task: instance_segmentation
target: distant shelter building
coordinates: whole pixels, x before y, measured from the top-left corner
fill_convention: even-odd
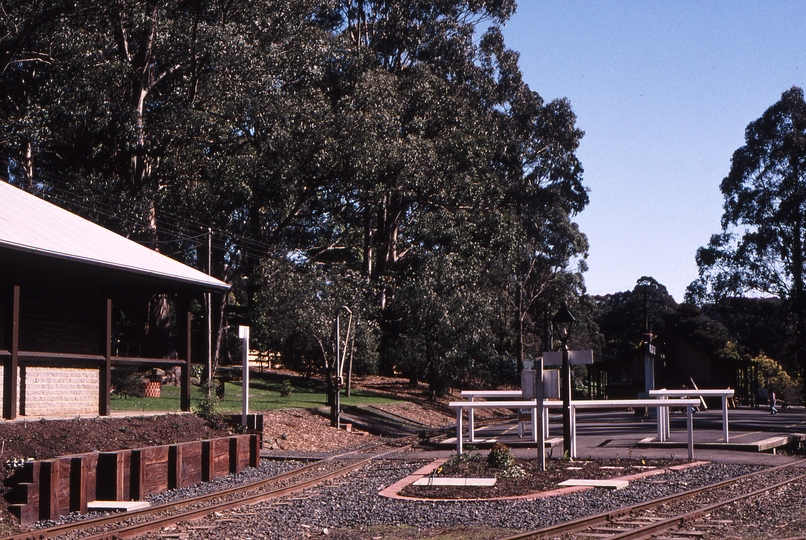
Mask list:
[[[19,416],[40,417],[46,415],[110,415],[111,369],[126,366],[180,370],[181,410],[190,410],[190,375],[192,340],[190,303],[205,293],[226,294],[229,285],[84,219],[5,182],[0,182],[0,380],[0,399],[3,419],[13,419]],[[155,343],[153,328],[149,330],[149,313],[157,297],[170,309],[173,324],[163,333],[163,343]]]
[[[655,388],[677,389],[698,387],[702,389],[731,388],[735,390],[735,402],[747,405],[755,405],[759,386],[758,381],[758,374],[753,363],[747,360],[722,358],[679,336],[670,336],[663,345],[663,353],[654,356]],[[642,395],[645,387],[644,353],[638,349],[633,354],[618,358],[609,358],[595,363],[589,366],[588,392],[595,399],[632,399]],[[713,405],[718,406],[721,400],[714,398]]]

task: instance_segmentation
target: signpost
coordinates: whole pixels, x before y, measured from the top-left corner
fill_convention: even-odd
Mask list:
[[[247,326],[238,326],[239,334],[242,344],[242,425],[246,427],[249,407],[249,367],[248,362],[249,348],[250,328]]]

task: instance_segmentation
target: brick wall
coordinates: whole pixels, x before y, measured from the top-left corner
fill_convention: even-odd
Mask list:
[[[56,368],[48,367],[25,367],[20,369],[20,414],[27,416],[62,415],[98,414],[99,374],[97,369]]]

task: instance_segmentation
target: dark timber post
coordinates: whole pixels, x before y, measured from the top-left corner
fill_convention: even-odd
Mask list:
[[[180,407],[182,411],[189,411],[191,407],[191,398],[190,394],[191,384],[191,360],[192,314],[189,308],[189,303],[184,299],[179,299],[177,303],[177,322],[179,326],[179,340],[178,347],[181,360],[184,356],[184,362],[181,366],[181,392]]]
[[[15,419],[17,415],[17,406],[18,396],[17,387],[19,372],[19,333],[20,311],[20,285],[16,285],[12,287],[6,332],[6,342],[9,349],[10,357],[4,364],[3,371],[3,419]]]
[[[101,350],[104,357],[104,362],[100,369],[99,378],[99,416],[109,416],[111,413],[111,405],[110,401],[111,391],[112,326],[112,299],[106,299],[105,304],[104,329],[102,333],[103,339],[101,346]]]

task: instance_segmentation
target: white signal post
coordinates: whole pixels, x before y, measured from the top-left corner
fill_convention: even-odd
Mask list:
[[[238,326],[239,334],[242,344],[242,425],[246,427],[249,407],[249,369],[248,360],[249,350],[250,328],[247,326]]]

